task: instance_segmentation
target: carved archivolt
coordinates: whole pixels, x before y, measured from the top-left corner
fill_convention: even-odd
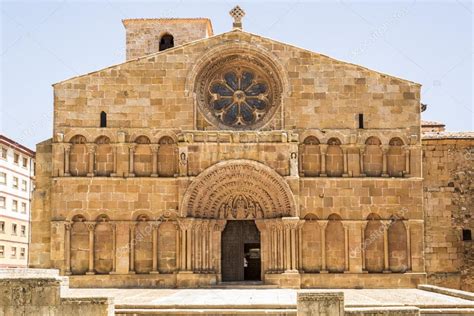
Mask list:
[[[241,219],[272,218],[288,216],[295,216],[296,212],[294,197],[288,185],[282,177],[269,167],[251,160],[238,159],[225,161],[215,164],[196,177],[187,189],[182,201],[181,210],[182,216],[201,218]]]

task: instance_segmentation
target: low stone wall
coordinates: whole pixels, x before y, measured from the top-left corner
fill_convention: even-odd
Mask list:
[[[299,291],[297,295],[297,316],[345,316],[349,315],[354,316],[419,316],[420,312],[419,308],[410,306],[390,307],[371,307],[349,308],[344,308],[344,293],[336,291],[310,290],[312,291]]]
[[[32,269],[0,269],[0,315],[11,316],[23,315],[27,316],[31,315],[38,316],[74,316],[81,315],[114,316],[114,306],[112,298],[105,297],[83,298],[65,298],[61,297],[61,291],[67,291],[62,284],[63,278],[59,277],[58,270]]]
[[[368,307],[366,308],[346,308],[344,315],[347,316],[405,316],[416,316],[420,315],[420,310],[416,307]]]

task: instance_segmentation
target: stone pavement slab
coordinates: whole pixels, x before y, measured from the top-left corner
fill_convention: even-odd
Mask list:
[[[230,308],[231,306],[240,307],[272,307],[287,308],[296,306],[296,290],[290,289],[172,289],[101,289],[70,289],[64,292],[64,296],[76,297],[87,296],[114,296],[116,306],[143,306],[158,305],[162,307],[194,307],[205,306],[209,308],[223,306]],[[415,306],[423,308],[474,307],[474,302],[464,299],[417,289],[334,289],[334,291],[343,291],[345,298],[345,307],[408,306]]]

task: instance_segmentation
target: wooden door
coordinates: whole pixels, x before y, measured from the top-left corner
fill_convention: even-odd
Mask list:
[[[244,249],[242,239],[242,221],[228,221],[222,235],[222,281],[244,281]]]
[[[221,264],[222,274],[222,281],[245,281],[245,269],[244,265],[245,251],[245,247],[249,248],[250,244],[254,248],[260,248],[260,238],[259,233],[254,221],[245,220],[243,221],[232,220],[227,222],[227,224],[222,234],[221,246],[221,252],[222,260]],[[260,269],[260,258],[258,258],[258,265],[255,269],[257,270],[251,273],[251,280],[259,279]],[[249,261],[247,258],[247,271],[250,268],[254,269],[254,261],[251,262],[252,267],[249,267]],[[255,272],[258,276],[254,276]]]

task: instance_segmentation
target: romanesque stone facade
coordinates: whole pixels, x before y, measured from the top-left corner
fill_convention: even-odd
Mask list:
[[[128,62],[54,84],[54,136],[37,147],[37,187],[34,197],[32,228],[31,267],[59,268],[62,274],[71,275],[71,285],[89,287],[187,287],[210,286],[222,281],[258,280],[283,287],[412,287],[425,281],[422,151],[420,124],[420,85],[243,31],[238,16],[232,31],[211,37],[204,22],[193,28],[188,20],[172,20],[173,27],[163,31],[161,20],[126,20]]]

